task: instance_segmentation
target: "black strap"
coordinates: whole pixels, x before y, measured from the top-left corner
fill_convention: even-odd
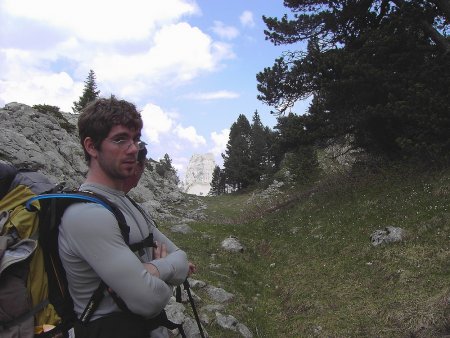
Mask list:
[[[108,291],[114,301],[117,305],[122,311],[122,312],[131,313],[132,313],[129,309],[124,301],[118,296],[116,292],[108,288]]]
[[[78,193],[84,193],[92,195],[101,200],[106,204],[108,204],[118,223],[121,232],[125,242],[128,246],[129,242],[129,235],[130,229],[126,222],[125,216],[123,214],[118,207],[103,196],[89,191],[85,192],[81,191]]]
[[[117,207],[108,200],[102,196],[91,192],[77,192],[83,194],[88,194],[97,198],[109,205],[117,221],[125,242],[130,248],[131,251],[135,252],[148,247],[156,247],[153,238],[153,233],[150,233],[149,236],[140,242],[129,245],[129,233],[130,229],[126,222],[125,217],[118,207]],[[117,305],[122,311],[131,313],[125,303],[114,291],[110,291],[105,283],[102,281],[97,289],[91,297],[83,313],[80,318],[81,323],[84,324],[88,323],[93,314],[99,305],[104,296],[104,291],[107,290]],[[148,219],[142,210],[135,202],[130,199],[137,208],[144,216],[147,222]]]
[[[155,245],[153,238],[153,233],[150,233],[145,239],[137,243],[131,244],[129,244],[129,249],[130,247],[131,251],[136,252],[144,248],[155,247],[156,247],[156,243]]]
[[[99,305],[104,296],[104,291],[106,290],[107,286],[102,280],[99,285],[95,291],[94,292],[86,306],[85,309],[79,319],[79,321],[83,324],[85,324],[89,322],[92,316]]]
[[[176,287],[176,302],[181,303],[182,301],[181,290],[181,286],[179,285],[177,286]]]
[[[155,220],[153,220],[147,212],[136,202],[130,197],[127,194],[126,196],[127,198],[133,205],[142,215],[145,219],[147,223],[149,226],[152,225],[158,228],[158,226]]]

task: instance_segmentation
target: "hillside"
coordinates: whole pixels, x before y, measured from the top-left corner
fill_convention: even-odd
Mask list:
[[[450,335],[450,170],[423,171],[389,168],[374,173],[362,172],[328,178],[309,186],[278,190],[268,195],[254,192],[245,194],[201,198],[207,206],[207,220],[189,224],[194,230],[192,235],[170,234],[200,267],[196,277],[234,293],[236,297],[228,306],[228,311],[246,324],[256,337],[441,337]],[[388,226],[399,227],[406,231],[406,238],[401,242],[373,246],[369,237],[377,230],[383,230]],[[246,249],[241,253],[228,253],[221,248],[221,241],[231,235],[236,236]],[[206,328],[212,337],[224,337],[223,331],[217,331],[212,324]],[[230,333],[228,337],[237,337],[241,335]]]

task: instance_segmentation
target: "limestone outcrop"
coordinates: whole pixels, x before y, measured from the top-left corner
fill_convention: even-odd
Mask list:
[[[213,171],[216,165],[213,153],[207,153],[205,154],[194,154],[191,158],[186,171],[184,183],[184,191],[189,194],[206,196],[209,192],[211,188],[210,184],[212,180]]]

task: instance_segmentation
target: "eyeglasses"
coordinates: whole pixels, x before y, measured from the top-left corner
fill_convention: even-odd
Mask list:
[[[127,150],[134,144],[138,150],[143,150],[145,147],[146,143],[140,140],[122,139],[119,139],[115,140],[108,140],[112,143],[116,145],[120,148],[126,150]]]

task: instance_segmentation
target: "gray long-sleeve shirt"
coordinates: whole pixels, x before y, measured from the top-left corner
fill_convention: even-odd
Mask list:
[[[188,263],[186,254],[176,246],[170,240],[151,224],[147,224],[146,220],[122,192],[96,184],[83,184],[80,189],[100,194],[118,206],[124,215],[127,223],[130,228],[130,244],[138,242],[147,237],[151,231],[156,242],[166,244],[168,253],[166,257],[152,260],[152,248],[144,249],[141,256],[132,252],[125,243],[114,215],[103,206],[93,203],[78,203],[71,206],[65,212],[60,225],[59,244],[59,253],[66,272],[70,293],[74,301],[74,308],[78,316],[83,312],[91,296],[102,280],[122,298],[132,312],[148,318],[154,317],[162,311],[167,304],[172,294],[172,286],[181,284],[186,278],[188,271]],[[92,320],[120,310],[109,294],[105,292],[105,296],[91,319]],[[142,262],[154,264],[160,273],[160,278],[151,275],[143,266]]]

